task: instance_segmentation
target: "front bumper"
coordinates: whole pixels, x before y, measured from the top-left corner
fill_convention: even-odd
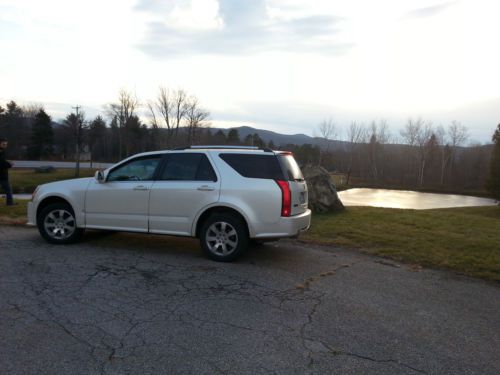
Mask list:
[[[36,224],[36,213],[35,209],[34,204],[31,200],[29,203],[28,201],[28,207],[27,212],[28,220],[27,225],[35,226]]]

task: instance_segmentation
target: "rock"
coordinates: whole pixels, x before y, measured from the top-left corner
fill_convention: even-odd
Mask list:
[[[315,212],[322,213],[338,211],[341,211],[345,209],[337,194],[336,188],[330,175],[327,170],[319,166],[307,165],[301,168],[305,179],[307,180],[308,189],[309,207]]]

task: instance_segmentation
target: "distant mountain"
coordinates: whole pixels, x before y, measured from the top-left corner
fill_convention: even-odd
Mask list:
[[[242,142],[246,136],[257,133],[261,139],[267,143],[272,140],[274,144],[278,146],[290,144],[301,145],[306,144],[319,145],[320,147],[324,147],[325,143],[324,139],[316,137],[311,137],[304,134],[292,134],[294,135],[277,133],[272,131],[245,126],[239,126],[241,127],[223,128],[210,128],[213,133],[219,130],[223,131],[226,136],[230,129],[234,129],[238,130],[239,136]],[[334,140],[330,144],[330,149],[332,150],[345,148],[347,142]]]
[[[294,135],[277,133],[272,131],[245,126],[239,126],[241,127],[221,128],[210,128],[212,134],[220,130],[226,134],[226,137],[230,129],[237,129],[239,134],[240,140],[243,141],[248,134],[258,134],[261,139],[267,143],[272,140],[276,146],[284,146],[288,144],[301,145],[306,144],[317,145],[323,148],[327,147],[324,138],[313,137],[303,134],[292,134]],[[335,151],[339,150],[348,151],[350,142],[336,140],[332,140],[329,145],[329,151]],[[388,150],[402,150],[410,146],[399,143],[390,143],[383,146]],[[458,146],[458,152],[462,152],[474,146]],[[491,144],[481,145],[479,148],[488,150],[494,146]]]

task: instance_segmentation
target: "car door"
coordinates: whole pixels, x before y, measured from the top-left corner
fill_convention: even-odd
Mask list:
[[[149,231],[153,233],[159,233],[190,236],[193,222],[197,214],[205,207],[219,200],[220,182],[207,156],[203,153],[186,152],[184,153],[170,153],[166,158],[156,180],[152,186],[149,204]]]
[[[86,221],[86,227],[91,228],[146,232],[148,228],[148,212],[150,192],[156,170],[162,157],[160,154],[137,157],[117,166],[110,171],[103,182],[92,181],[86,193],[85,205]]]

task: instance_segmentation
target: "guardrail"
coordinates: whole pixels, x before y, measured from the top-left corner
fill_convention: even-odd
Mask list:
[[[64,169],[72,169],[76,168],[76,162],[49,161],[39,161],[17,160],[10,160],[14,168],[35,168],[51,166],[55,168]],[[80,168],[105,169],[115,164],[114,163],[88,162],[80,162]]]

